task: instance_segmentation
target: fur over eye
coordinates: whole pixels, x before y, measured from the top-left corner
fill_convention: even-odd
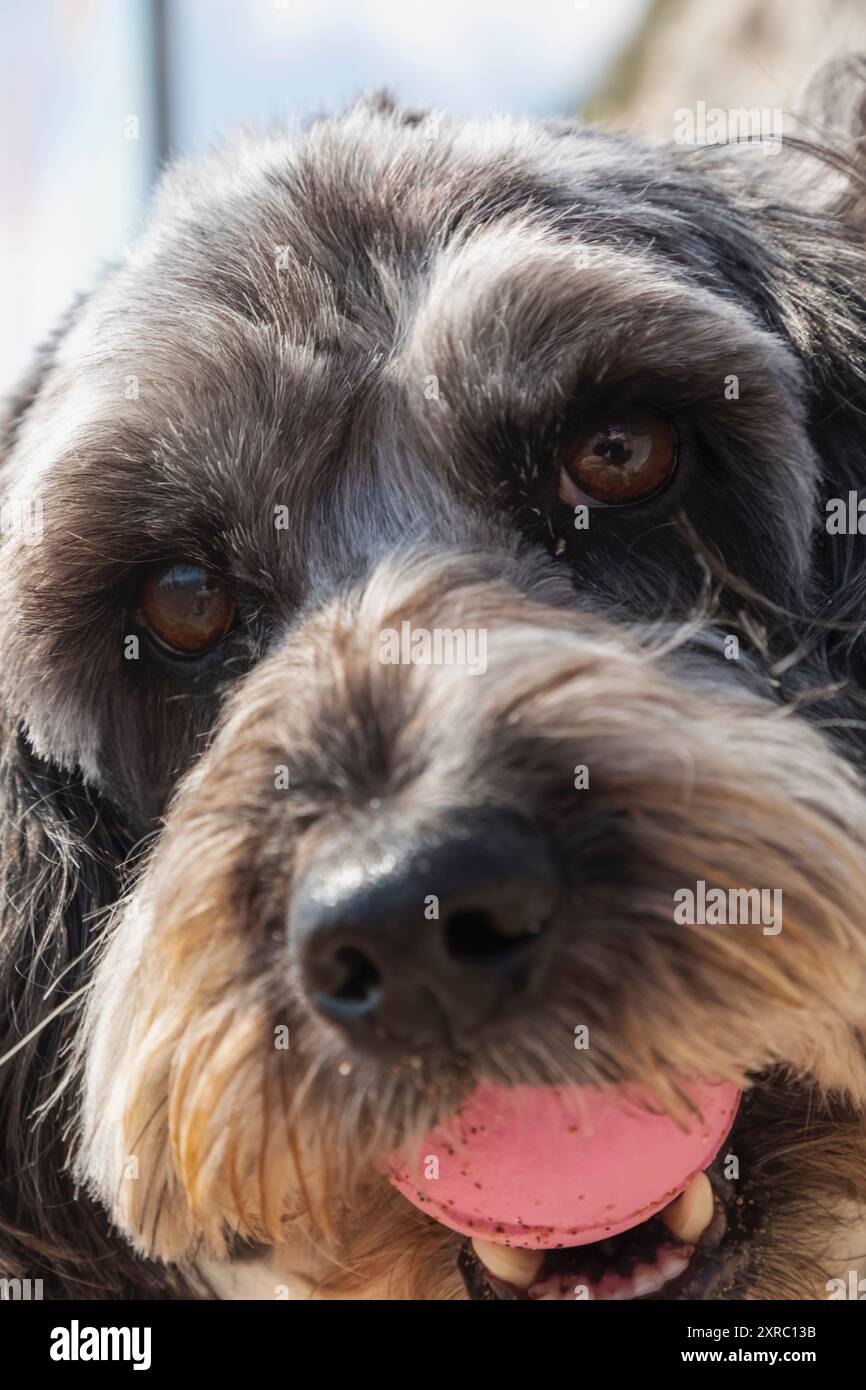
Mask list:
[[[160,645],[175,653],[192,656],[201,654],[216,645],[232,627],[236,611],[235,601],[225,585],[199,565],[183,561],[173,561],[154,568],[144,581],[139,595],[138,618]]]
[[[667,484],[676,469],[677,443],[673,426],[663,417],[646,409],[634,409],[594,424],[583,432],[571,445],[560,471],[559,497],[570,506],[585,502],[609,506],[620,506],[645,500],[657,493]]]

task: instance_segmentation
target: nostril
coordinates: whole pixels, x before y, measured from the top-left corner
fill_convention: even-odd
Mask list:
[[[532,940],[538,935],[538,931],[529,931],[517,936],[509,934],[502,930],[495,916],[489,911],[482,909],[468,909],[452,914],[445,926],[445,937],[448,954],[453,959],[459,962],[482,964],[511,963],[525,955]]]
[[[374,1011],[382,997],[382,975],[371,959],[356,947],[341,947],[332,955],[327,967],[318,969],[318,987],[312,991],[315,1004],[331,1017],[360,1017]]]
[[[335,961],[342,973],[338,984],[329,991],[332,998],[349,1003],[358,1003],[371,1004],[377,999],[382,987],[382,977],[379,970],[363,952],[353,947],[346,946],[339,949],[335,956]]]

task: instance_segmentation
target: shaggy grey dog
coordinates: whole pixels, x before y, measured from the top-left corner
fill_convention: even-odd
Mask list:
[[[382,1157],[453,1109],[480,1082],[643,1087],[675,1114],[687,1075],[725,1079],[746,1092],[724,1157],[708,1174],[713,1216],[687,1238],[677,1277],[639,1286],[652,1298],[823,1298],[866,1249],[866,810],[862,782],[864,544],[855,511],[866,449],[865,191],[854,152],[790,139],[772,160],[759,149],[657,147],[574,125],[433,120],[376,98],[294,136],[241,141],[164,177],[146,233],[50,343],[8,414],[2,473],[0,964],[0,1274],[43,1279],[52,1297],[98,1298],[292,1292],[355,1297],[569,1297],[581,1279],[601,1297],[677,1233],[656,1216],[613,1240],[491,1270],[477,1245],[417,1212],[387,1183]],[[674,895],[699,883],[782,893],[781,929],[678,923]],[[855,520],[828,529],[828,504]]]

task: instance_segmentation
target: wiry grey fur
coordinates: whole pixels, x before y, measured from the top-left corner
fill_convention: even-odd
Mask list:
[[[0,1274],[43,1278],[54,1297],[141,1297],[206,1291],[200,1257],[278,1241],[285,1226],[327,1228],[364,1287],[365,1238],[328,1199],[339,1185],[323,1178],[309,1210],[286,1185],[288,1132],[306,1160],[293,1089],[319,1108],[341,1178],[364,1192],[381,1256],[412,1250],[418,1232],[371,1176],[368,1159],[478,1080],[651,1080],[693,1064],[754,1082],[737,1141],[752,1218],[737,1234],[737,1254],[689,1297],[793,1296],[822,1286],[846,1215],[866,1212],[866,928],[856,911],[866,834],[861,788],[864,538],[825,535],[824,502],[862,485],[866,442],[866,320],[861,171],[847,151],[652,148],[595,130],[511,120],[440,124],[371,100],[298,136],[234,141],[207,160],[167,172],[142,241],[65,324],[9,411],[3,495],[42,498],[44,541],[4,536],[0,577],[1,874],[0,1007],[9,1059],[0,1070]],[[281,960],[292,879],[328,834],[381,837],[447,818],[457,804],[517,806],[545,825],[579,909],[550,995],[516,1033],[481,1040],[470,1069],[435,1058],[378,1091],[373,1064],[359,1063],[353,1096],[335,1109],[332,1081],[340,1046],[311,1016]],[[594,513],[589,532],[575,532],[544,481],[581,418],[635,400],[676,420],[682,457],[672,485],[642,506]],[[661,905],[716,842],[728,873],[775,871],[802,920],[773,946],[684,947]],[[230,579],[242,619],[213,655],[191,664],[161,656],[143,633],[140,660],[124,659],[142,573],[177,556]],[[451,672],[386,671],[375,663],[376,632],[392,617],[436,621],[488,626],[495,647],[490,677],[461,687]],[[430,1232],[430,1287],[458,1297],[454,1237]],[[591,1017],[599,1053],[557,1060],[549,1030]],[[275,1076],[269,1026],[287,1015],[300,1039],[290,1072]],[[118,1195],[118,1164],[133,1141],[147,1171],[133,1193]],[[235,1115],[270,1175],[252,1191],[253,1148],[222,1154]],[[596,769],[589,813],[567,791],[574,762]],[[224,1078],[217,1140],[197,1088]],[[235,1157],[249,1211],[234,1210],[221,1164]],[[741,634],[743,661],[726,663],[718,649],[720,631]],[[687,757],[698,787],[689,815],[677,809]],[[274,798],[274,763],[292,768],[293,799]],[[379,830],[370,827],[370,799],[387,808]],[[93,981],[79,1042],[80,991]]]

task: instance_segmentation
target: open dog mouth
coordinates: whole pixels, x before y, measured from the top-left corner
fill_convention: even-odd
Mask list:
[[[439,1130],[429,1132],[415,1149],[392,1155],[391,1180],[419,1209],[467,1237],[458,1259],[470,1299],[587,1300],[696,1299],[714,1297],[723,1283],[729,1284],[743,1251],[742,1234],[749,1205],[736,1190],[724,1145],[739,1107],[741,1095],[731,1084],[693,1082],[687,1090],[694,1105],[690,1117],[678,1122],[660,1110],[639,1104],[625,1091],[478,1088]]]
[[[498,1245],[476,1238],[464,1245],[457,1261],[469,1298],[475,1301],[533,1300],[636,1301],[703,1299],[710,1296],[732,1278],[744,1255],[740,1237],[744,1231],[747,1217],[734,1185],[720,1174],[723,1161],[720,1155],[709,1169],[695,1176],[684,1192],[659,1213],[619,1234],[587,1244],[545,1251]]]

